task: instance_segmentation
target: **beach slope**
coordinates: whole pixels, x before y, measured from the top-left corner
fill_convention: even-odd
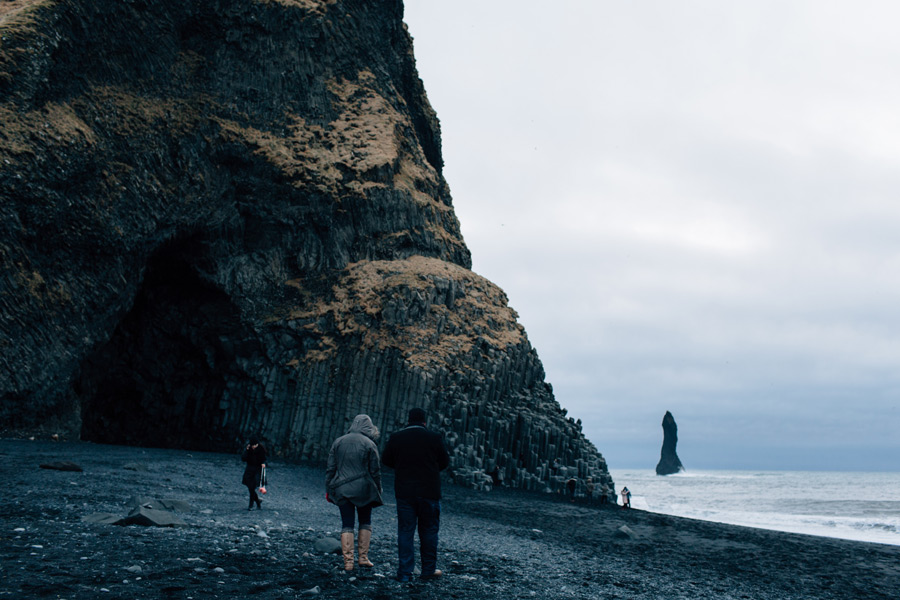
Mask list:
[[[439,561],[445,576],[436,582],[401,584],[390,579],[396,567],[396,523],[390,477],[386,477],[385,506],[374,510],[373,571],[344,574],[339,556],[316,551],[316,541],[340,535],[338,509],[324,501],[323,469],[307,464],[271,463],[269,492],[260,511],[246,511],[246,490],[240,483],[242,467],[237,455],[9,439],[0,441],[0,472],[9,492],[0,498],[0,598],[173,598],[184,599],[253,597],[260,600],[312,597],[333,598],[501,599],[520,598],[622,598],[879,599],[900,597],[900,547],[784,533],[717,524],[612,507],[593,507],[543,495],[507,490],[480,492],[445,485]],[[127,503],[134,496],[188,502],[176,515],[187,524],[179,527],[116,526],[83,522],[82,518],[95,513],[128,514]],[[84,471],[57,471],[39,466],[60,461],[72,461]]]

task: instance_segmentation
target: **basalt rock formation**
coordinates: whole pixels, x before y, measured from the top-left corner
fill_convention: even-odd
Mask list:
[[[402,426],[410,406],[423,406],[452,449],[454,477],[467,485],[490,486],[489,471],[516,487],[544,489],[558,484],[547,469],[557,457],[565,467],[557,477],[593,477],[612,488],[604,460],[555,400],[536,354],[501,289],[472,272],[442,168],[440,127],[418,75],[400,0],[5,0],[0,9],[0,431],[57,431],[100,442],[233,451],[249,433],[261,434],[277,455],[320,461],[356,413],[367,412],[385,433]]]
[[[656,471],[657,475],[668,475],[680,472],[685,470],[676,452],[677,440],[677,425],[671,413],[667,411],[662,422],[664,436],[660,460],[656,467]]]

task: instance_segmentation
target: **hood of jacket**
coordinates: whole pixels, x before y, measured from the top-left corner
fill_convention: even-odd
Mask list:
[[[360,414],[355,417],[353,422],[351,425],[348,433],[360,433],[375,441],[380,433],[369,416],[364,414]]]

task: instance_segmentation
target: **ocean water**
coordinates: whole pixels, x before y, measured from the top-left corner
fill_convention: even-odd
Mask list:
[[[632,507],[659,513],[725,523],[782,531],[889,544],[900,545],[900,473],[761,471],[731,471],[709,470],[687,471],[675,475],[657,476],[653,470],[611,470],[618,494],[625,485],[632,491]]]

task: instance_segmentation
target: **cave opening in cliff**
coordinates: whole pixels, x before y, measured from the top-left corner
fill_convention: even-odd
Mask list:
[[[232,361],[226,349],[237,319],[237,311],[226,295],[202,279],[195,266],[197,242],[193,240],[170,244],[155,254],[147,264],[141,286],[129,311],[120,321],[110,339],[83,363],[74,390],[81,403],[82,438],[90,441],[160,447],[215,448],[219,434],[211,430],[225,383],[225,371]]]

